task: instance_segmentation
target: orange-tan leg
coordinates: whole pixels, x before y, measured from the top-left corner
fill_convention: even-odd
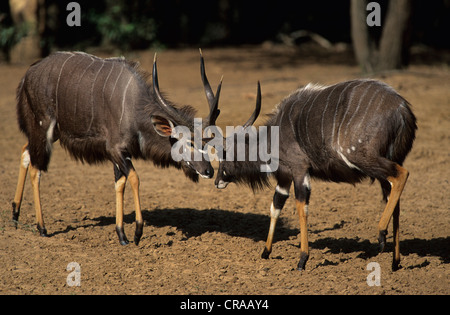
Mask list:
[[[128,241],[124,231],[123,219],[124,215],[123,207],[124,201],[124,192],[127,179],[126,176],[122,176],[115,182],[116,200],[116,232],[119,238],[120,245],[126,245],[130,243]]]
[[[268,235],[263,253],[261,254],[261,258],[268,259],[270,254],[272,250],[272,245],[277,221],[281,211],[285,203],[289,196],[290,183],[282,185],[285,187],[277,185],[271,206],[270,211],[270,215],[271,217],[269,230]]]
[[[405,185],[409,174],[407,170],[399,165],[396,164],[397,172],[396,176],[389,176],[387,179],[391,185],[391,189],[386,206],[383,212],[380,220],[378,225],[379,233],[379,237],[380,247],[383,251],[386,241],[387,228],[389,223],[392,216],[394,217],[393,226],[394,224],[394,255],[392,268],[394,270],[398,269],[400,260],[399,239],[399,218],[400,208],[399,201],[400,197]]]
[[[17,228],[17,222],[19,218],[21,205],[23,198],[24,187],[30,161],[30,158],[28,150],[28,143],[22,148],[21,155],[20,166],[18,180],[14,200],[12,203],[12,219],[16,224]]]
[[[40,233],[41,236],[47,236],[47,232],[45,228],[42,211],[40,197],[40,183],[41,171],[39,170],[31,164],[30,163],[29,168],[30,178],[32,186],[34,202],[35,210],[36,212],[37,228]]]
[[[139,177],[133,167],[128,175],[128,179],[130,183],[133,192],[133,196],[135,208],[135,213],[136,227],[134,239],[135,245],[138,245],[140,241],[141,237],[143,233],[143,226],[144,224],[141,210],[139,194]]]
[[[300,225],[300,260],[298,264],[298,270],[304,270],[307,261],[309,257],[308,233],[307,221],[308,211],[306,202],[296,200],[296,206],[299,217]]]
[[[307,220],[308,214],[308,207],[311,190],[310,183],[310,177],[308,173],[301,176],[294,178],[294,185],[296,201],[296,206],[299,217],[300,227],[300,259],[298,265],[298,270],[304,270],[307,261],[309,257],[308,232]]]

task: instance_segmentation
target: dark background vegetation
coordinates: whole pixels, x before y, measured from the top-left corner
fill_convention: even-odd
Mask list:
[[[80,0],[82,27],[69,27],[66,23],[67,14],[66,7],[70,1],[46,0],[47,13],[44,44],[51,47],[55,46],[62,48],[93,46],[100,45],[107,41],[127,49],[144,49],[156,44],[170,47],[191,46],[257,44],[267,40],[277,41],[278,34],[304,29],[318,33],[332,42],[350,42],[350,1],[342,1],[240,0],[220,0],[216,1],[206,0],[143,0],[139,1],[113,0],[88,1]],[[450,48],[450,0],[433,0],[429,1],[415,0],[413,4],[413,42],[439,48]],[[0,13],[9,14],[9,1],[1,1]],[[4,28],[12,25],[12,20],[5,16],[0,27]],[[386,8],[383,4],[389,2],[379,0],[381,7]]]
[[[350,19],[350,0],[331,1],[253,0],[189,0],[152,0],[130,1],[123,0],[77,1],[81,6],[81,27],[69,27],[66,23],[66,17],[70,12],[65,9],[70,1],[52,0],[38,0],[45,13],[42,23],[40,45],[43,56],[56,49],[75,49],[82,50],[94,46],[113,47],[123,51],[158,47],[165,48],[226,46],[248,44],[260,44],[267,41],[280,42],[280,34],[289,34],[298,30],[307,30],[319,34],[333,43],[342,42],[351,44]],[[450,50],[450,0],[411,0],[411,44],[419,44],[435,50]],[[27,32],[14,25],[10,12],[9,1],[0,1],[0,45],[5,52]],[[372,37],[381,36],[381,27],[373,27],[369,30]],[[384,16],[389,0],[379,0]],[[298,39],[294,44],[301,44],[302,39]]]

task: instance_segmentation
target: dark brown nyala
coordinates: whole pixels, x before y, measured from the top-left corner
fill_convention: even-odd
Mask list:
[[[139,70],[137,63],[120,58],[103,59],[81,52],[57,52],[31,65],[19,85],[17,92],[17,112],[20,129],[28,139],[28,143],[23,147],[17,188],[13,204],[13,220],[18,221],[26,176],[29,169],[33,191],[38,230],[42,236],[47,235],[42,214],[39,187],[41,172],[47,170],[54,142],[59,140],[61,145],[77,160],[90,164],[111,161],[114,166],[116,198],[116,230],[121,244],[128,244],[123,225],[123,197],[126,181],[129,180],[133,192],[136,218],[135,244],[139,243],[143,230],[143,222],[139,199],[139,180],[131,161],[132,158],[148,159],[158,166],[165,167],[173,166],[182,169],[187,177],[196,182],[199,175],[211,178],[214,172],[209,161],[173,161],[170,150],[177,140],[172,134],[172,129],[179,125],[188,127],[193,132],[195,110],[189,106],[177,107],[164,99],[159,91],[156,63],[156,54],[153,66],[153,90],[147,83],[147,74]],[[203,56],[200,57],[201,75],[210,109],[209,115],[203,122],[205,126],[214,124],[219,112],[217,108],[221,83],[215,97],[205,75]],[[187,150],[196,150],[192,145],[186,142]]]
[[[389,86],[379,81],[362,79],[335,84],[330,86],[308,85],[292,93],[279,104],[266,123],[267,128],[279,127],[279,158],[277,170],[270,173],[260,172],[263,161],[221,161],[215,183],[217,188],[225,188],[229,182],[244,183],[256,189],[269,185],[269,177],[273,174],[277,183],[270,211],[271,217],[269,233],[262,257],[268,258],[272,250],[272,243],[276,222],[289,195],[290,188],[293,181],[297,209],[300,221],[301,242],[300,257],[298,269],[304,269],[309,256],[307,229],[308,206],[311,190],[310,177],[334,182],[357,183],[367,177],[380,182],[384,199],[387,203],[378,226],[379,234],[378,238],[382,251],[385,245],[388,224],[393,216],[394,253],[392,266],[394,270],[399,268],[400,255],[399,244],[399,218],[400,208],[399,199],[408,177],[408,172],[402,165],[413,144],[416,128],[416,120],[408,102]],[[261,94],[258,82],[256,109],[244,127],[251,126],[259,115],[261,104]],[[234,148],[238,146],[236,142],[237,137],[231,135],[234,139]],[[275,141],[268,136],[268,141]],[[268,135],[272,134],[268,129]]]

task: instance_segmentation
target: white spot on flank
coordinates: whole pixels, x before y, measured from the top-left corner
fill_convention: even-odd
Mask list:
[[[351,148],[352,151],[355,151],[356,149],[355,145],[354,147],[353,145]]]
[[[362,143],[362,139],[358,139],[358,142],[361,143]]]
[[[351,153],[351,150],[349,149],[347,149],[347,153]]]

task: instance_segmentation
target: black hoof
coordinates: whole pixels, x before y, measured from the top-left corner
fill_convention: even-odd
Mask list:
[[[134,242],[136,246],[138,245],[142,236],[143,232],[143,222],[136,222],[136,229],[134,238]]]
[[[385,230],[381,230],[380,232],[379,230],[379,235],[378,239],[380,247],[380,252],[383,252],[384,249],[386,244],[386,239],[387,231]]]
[[[116,227],[116,232],[118,236],[120,244],[123,245],[128,245],[129,243],[129,242],[124,232],[124,231],[123,227]]]
[[[17,224],[19,217],[19,211],[17,210],[17,206],[15,202],[12,202],[12,220]]]
[[[300,255],[300,260],[297,266],[297,270],[301,271],[304,270],[305,270],[305,266],[307,261],[309,257],[310,256],[306,253],[303,253],[303,251]]]
[[[268,248],[264,248],[263,253],[262,251],[261,258],[264,259],[268,259],[270,255],[271,252],[266,249]]]
[[[48,237],[47,231],[45,227],[40,227],[38,224],[37,226],[37,230],[38,230],[41,237]]]
[[[396,271],[402,268],[402,267],[399,263],[398,261],[394,261],[392,264],[392,271]]]

